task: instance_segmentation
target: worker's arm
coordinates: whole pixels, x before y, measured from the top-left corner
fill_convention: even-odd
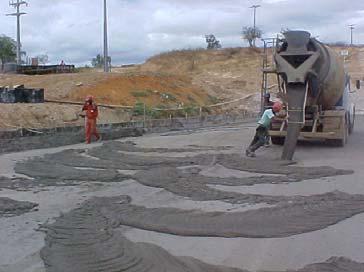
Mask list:
[[[80,117],[85,118],[86,115],[85,110],[86,112],[86,106],[85,104],[82,108],[81,112],[78,114]]]
[[[274,115],[273,119],[277,121],[283,121],[281,122],[288,120],[288,114],[284,111],[282,112],[280,112]]]
[[[272,118],[277,121],[283,121],[281,122],[288,120],[288,118],[286,117],[278,117],[276,116]]]

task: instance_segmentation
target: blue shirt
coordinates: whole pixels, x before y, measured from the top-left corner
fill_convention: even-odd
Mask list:
[[[258,124],[264,126],[265,128],[269,128],[271,123],[271,119],[276,115],[274,114],[272,109],[268,109],[266,110],[265,110],[261,118],[258,122]]]

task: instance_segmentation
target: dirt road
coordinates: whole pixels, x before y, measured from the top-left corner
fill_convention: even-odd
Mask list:
[[[296,152],[297,165],[292,165],[279,161],[281,147],[273,146],[258,151],[255,160],[242,157],[242,150],[249,143],[254,132],[255,124],[245,124],[235,127],[225,127],[150,135],[89,146],[81,145],[0,155],[0,271],[12,272],[67,271],[221,271],[364,271],[364,176],[362,157],[364,149],[364,117],[360,116],[356,123],[356,131],[345,148],[336,148],[318,144],[300,144]]]

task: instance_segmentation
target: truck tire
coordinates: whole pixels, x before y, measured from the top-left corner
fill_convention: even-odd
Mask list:
[[[355,105],[353,108],[353,113],[351,117],[349,119],[349,134],[352,134],[354,132],[355,116]]]
[[[285,138],[283,137],[275,136],[271,136],[271,140],[274,145],[284,145]]]
[[[349,128],[350,126],[349,121],[346,117],[345,119],[345,125],[344,129],[345,129],[344,133],[344,137],[341,139],[337,139],[329,140],[330,145],[337,147],[344,147],[348,140],[349,134]]]

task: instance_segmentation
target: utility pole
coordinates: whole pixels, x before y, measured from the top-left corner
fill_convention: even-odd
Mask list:
[[[254,5],[248,8],[253,8],[254,10],[254,22],[253,26],[254,32],[254,37],[253,44],[255,47],[255,43],[256,37],[255,37],[256,35],[256,9],[262,6],[258,5]]]
[[[20,31],[20,16],[21,16],[27,13],[21,12],[20,11],[20,6],[23,5],[28,5],[27,2],[19,0],[11,0],[13,1],[9,2],[9,6],[16,8],[16,12],[11,14],[7,14],[7,16],[16,16],[17,18],[17,65],[21,65],[21,50]]]
[[[107,26],[107,2],[108,1],[104,0],[104,72],[106,73],[110,72],[110,70],[108,58],[108,43]]]
[[[355,29],[354,26],[356,25],[353,24],[349,25],[349,26],[351,34],[350,38],[351,37],[350,47],[351,46],[353,46],[353,30]]]

